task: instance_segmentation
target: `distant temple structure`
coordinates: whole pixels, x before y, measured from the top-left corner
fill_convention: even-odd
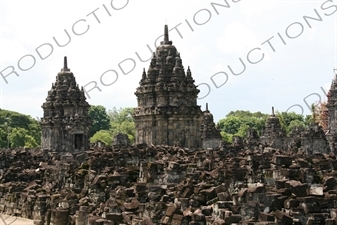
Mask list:
[[[262,136],[260,138],[262,143],[271,143],[271,146],[275,148],[281,148],[286,145],[284,143],[284,138],[286,135],[285,131],[283,130],[282,130],[279,118],[275,115],[274,108],[273,106],[271,115],[267,118],[263,132]]]
[[[204,149],[221,147],[225,146],[220,135],[220,130],[216,128],[213,118],[206,103],[206,110],[202,111],[197,102],[198,93],[200,92],[194,82],[190,68],[185,72],[180,55],[175,47],[169,39],[167,24],[164,30],[164,39],[153,54],[148,71],[144,70],[136,92],[138,105],[135,109],[133,116],[135,123],[135,144],[162,145]],[[67,66],[67,58],[64,56],[64,66],[56,77],[56,81],[49,92],[45,102],[42,106],[44,114],[40,122],[42,133],[41,147],[52,151],[65,152],[83,151],[89,148],[89,132],[91,125],[91,120],[88,114],[90,105],[86,101],[83,86],[80,90],[77,84],[74,75]],[[302,151],[309,155],[320,153],[326,153],[333,152],[337,155],[337,73],[328,94],[328,100],[324,112],[327,117],[324,121],[324,128],[314,120],[307,128],[297,127],[287,133],[280,120],[275,114],[273,106],[271,115],[267,119],[263,130],[260,135],[254,130],[249,128],[244,142],[241,137],[233,136],[233,147],[239,147],[244,144],[261,150],[261,146],[284,150]],[[113,146],[126,146],[130,144],[127,135],[119,134],[114,138]]]
[[[330,89],[327,95],[327,104],[326,104],[328,119],[328,126],[326,135],[329,142],[330,147],[333,151],[336,149],[337,137],[337,70],[335,70],[336,73],[334,78],[331,84]]]
[[[83,151],[89,149],[89,132],[91,125],[91,121],[88,115],[88,111],[90,106],[87,102],[84,93],[83,86],[80,90],[74,76],[74,75],[67,66],[67,58],[64,56],[64,66],[56,77],[56,82],[52,84],[52,87],[47,96],[46,101],[42,106],[44,113],[43,117],[40,122],[42,133],[41,148],[56,151],[65,151],[69,152],[74,151]]]
[[[201,126],[200,135],[201,133],[201,146],[203,149],[210,148],[215,148],[221,145],[221,142],[222,138],[220,132],[220,130],[216,128],[214,121],[213,116],[208,109],[208,103],[206,103],[206,110],[204,111],[202,115]]]
[[[164,33],[164,39],[158,47],[152,58],[147,73],[144,68],[140,84],[135,93],[138,101],[138,106],[135,110],[134,115],[136,130],[136,144],[147,143],[145,144],[177,146],[193,148],[204,147],[216,147],[220,145],[221,139],[219,130],[214,136],[215,126],[213,122],[213,118],[207,108],[205,113],[202,112],[200,106],[196,104],[199,91],[194,84],[190,68],[185,72],[180,55],[177,51],[176,47],[169,41],[168,28],[165,24]],[[215,140],[207,142],[208,136]]]
[[[330,135],[336,135],[337,133],[337,73],[331,84],[330,89],[328,93],[327,107],[328,111],[328,130]]]
[[[213,117],[206,103],[206,110],[202,111],[197,101],[199,91],[196,85],[189,66],[185,72],[179,52],[169,39],[167,24],[164,30],[164,39],[153,54],[148,71],[144,70],[136,92],[138,106],[135,108],[133,116],[135,123],[135,144],[178,146],[196,149],[201,148],[205,149],[223,147],[220,130],[216,128]],[[56,77],[56,81],[49,92],[45,102],[42,106],[44,114],[40,122],[42,133],[41,147],[52,151],[65,152],[83,151],[89,148],[89,132],[91,125],[91,120],[88,114],[90,105],[86,101],[83,86],[80,90],[73,74],[67,66],[67,58],[64,56],[64,66]],[[267,118],[265,126],[260,135],[254,130],[249,128],[244,142],[241,137],[233,136],[233,147],[244,145],[260,149],[261,146],[284,150],[290,149],[296,151],[300,149],[308,155],[333,152],[337,154],[337,73],[329,90],[325,113],[327,118],[324,122],[324,128],[314,120],[307,128],[296,127],[291,131],[286,132],[279,119],[275,114],[273,106],[271,115]],[[119,134],[114,138],[113,146],[126,146],[130,144],[127,135]]]
[[[274,107],[272,107],[272,113],[266,121],[264,129],[260,138],[258,142],[267,146],[278,149],[286,150],[293,149],[298,150],[299,146],[302,151],[308,155],[312,155],[318,153],[326,153],[330,152],[329,144],[325,134],[322,127],[318,123],[313,121],[307,128],[296,127],[287,135],[284,129],[281,125],[280,120],[274,113]]]

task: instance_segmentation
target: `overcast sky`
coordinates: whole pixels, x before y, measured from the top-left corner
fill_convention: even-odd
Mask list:
[[[41,107],[56,76],[63,66],[63,56],[68,56],[68,66],[74,74],[80,86],[84,86],[88,94],[87,101],[93,105],[103,105],[108,109],[123,107],[136,107],[137,103],[134,93],[139,84],[143,69],[149,66],[150,53],[161,40],[165,23],[171,29],[169,37],[180,53],[185,69],[190,66],[195,83],[200,89],[198,104],[204,109],[207,101],[216,122],[233,110],[246,110],[270,113],[273,105],[277,111],[294,111],[298,113],[310,114],[307,105],[326,99],[324,92],[328,89],[334,76],[333,70],[337,67],[337,1],[329,0],[304,1],[270,0],[263,1],[251,0],[210,0],[182,0],[178,1],[150,0],[55,1],[51,0],[31,1],[11,1],[1,0],[0,85],[0,108],[16,111],[36,117],[41,117],[43,112]]]

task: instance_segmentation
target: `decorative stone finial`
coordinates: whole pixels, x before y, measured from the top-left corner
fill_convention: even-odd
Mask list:
[[[64,60],[64,68],[67,68],[67,57],[65,55]]]
[[[70,70],[67,66],[67,58],[65,55],[64,60],[64,65],[63,69],[60,70],[64,71],[70,71]]]
[[[167,44],[169,40],[168,31],[168,27],[169,26],[165,25],[164,32],[164,43]]]
[[[272,107],[272,116],[275,116],[274,111],[274,107]]]
[[[144,67],[143,70],[142,79],[146,79],[146,72]]]
[[[190,78],[191,78],[191,74],[190,67],[188,65],[187,73],[187,77]]]
[[[208,111],[208,103],[206,103],[206,111]]]

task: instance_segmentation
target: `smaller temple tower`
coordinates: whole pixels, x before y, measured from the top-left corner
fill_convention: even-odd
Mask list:
[[[270,146],[271,147],[282,149],[284,147],[286,134],[284,130],[282,129],[279,118],[275,115],[274,111],[274,107],[272,107],[272,113],[269,118],[267,118],[263,134],[260,138],[261,142]]]
[[[46,149],[63,152],[82,151],[89,149],[89,132],[91,124],[91,121],[88,115],[88,111],[90,106],[86,101],[83,88],[80,89],[75,79],[74,75],[67,66],[67,57],[64,57],[64,66],[56,77],[56,82],[52,84],[52,87],[47,96],[46,101],[42,106],[44,113],[43,117],[40,122],[42,132],[41,149]]]
[[[333,71],[335,72],[335,76],[331,84],[330,90],[329,91],[327,95],[327,102],[326,106],[328,113],[328,128],[326,134],[326,136],[329,142],[330,148],[331,150],[335,152],[336,151],[337,135],[337,68]]]
[[[208,109],[208,103],[206,103],[206,109],[207,110],[203,111],[201,123],[201,132],[200,130],[201,138],[201,146],[203,149],[220,147],[222,143],[222,139],[221,137],[220,130],[216,128],[214,121],[213,116]]]
[[[337,72],[332,82],[330,89],[327,96],[328,97],[326,106],[328,111],[328,134],[331,136],[336,136],[337,132]]]

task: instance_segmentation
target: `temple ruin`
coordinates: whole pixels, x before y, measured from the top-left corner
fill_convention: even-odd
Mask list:
[[[169,39],[168,28],[165,24],[164,33],[164,39],[158,47],[152,58],[147,73],[144,68],[140,85],[135,92],[138,102],[138,106],[135,110],[134,117],[136,128],[136,144],[147,143],[145,144],[177,146],[193,148],[204,147],[215,147],[216,143],[220,146],[221,137],[219,131],[217,135],[211,137],[213,141],[205,140],[209,137],[204,133],[202,142],[201,140],[201,129],[203,114],[199,105],[197,105],[197,99],[199,91],[195,85],[189,66],[186,73],[179,53],[176,48]],[[218,131],[212,130],[213,133]],[[210,113],[207,108],[208,114]]]
[[[201,128],[200,132],[201,136],[201,146],[203,149],[212,148],[216,148],[222,145],[221,141],[222,139],[220,134],[220,130],[216,128],[216,126],[214,122],[213,116],[208,109],[208,103],[206,103],[206,110],[202,112]]]
[[[320,125],[313,121],[307,129],[296,127],[287,135],[273,109],[260,136],[254,129],[248,129],[246,138],[234,136],[233,143],[221,142],[221,137],[206,103],[206,110],[202,112],[196,101],[198,93],[189,68],[185,75],[180,56],[168,38],[168,30],[166,25],[164,39],[154,55],[147,73],[143,71],[143,77],[137,90],[138,106],[135,110],[136,132],[136,144],[131,145],[127,135],[119,133],[115,136],[112,146],[88,145],[90,122],[88,115],[89,104],[85,100],[83,89],[79,89],[74,77],[68,68],[66,56],[64,60],[64,67],[58,75],[43,105],[44,116],[41,120],[42,134],[42,148],[31,149],[27,148],[5,149],[0,150],[0,224],[12,224],[6,220],[7,215],[29,218],[37,225],[232,225],[337,225],[337,160],[335,148],[337,137],[337,80],[333,81],[328,97],[329,130],[325,133]]]
[[[86,100],[84,93],[83,86],[80,90],[74,76],[74,75],[67,66],[67,57],[64,57],[64,66],[56,77],[56,82],[52,84],[52,87],[47,96],[46,101],[42,106],[44,113],[43,117],[40,122],[42,131],[42,135],[41,148],[57,151],[63,151],[72,152],[78,150],[83,151],[89,148],[89,133],[91,122],[88,115],[89,105]]]
[[[272,114],[268,117],[266,121],[265,126],[260,137],[255,134],[254,142],[263,144],[265,146],[271,147],[277,149],[288,150],[292,149],[296,151],[302,151],[309,155],[313,155],[317,153],[328,153],[335,150],[329,146],[335,145],[334,144],[332,139],[329,141],[326,134],[324,133],[323,129],[318,123],[313,121],[306,129],[300,127],[296,127],[287,135],[285,131],[281,126],[280,119],[275,115],[274,111],[274,107],[272,107]],[[248,140],[253,135],[248,135]]]
[[[336,149],[337,137],[337,72],[332,82],[330,88],[329,93],[328,91],[327,98],[328,98],[326,108],[327,106],[328,122],[328,130],[326,134],[326,136],[329,141],[330,148],[334,150]]]

